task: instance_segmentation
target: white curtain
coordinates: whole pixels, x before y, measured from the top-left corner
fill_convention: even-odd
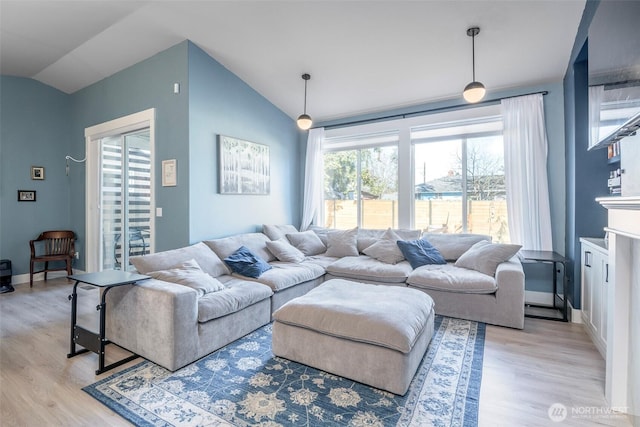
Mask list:
[[[310,225],[314,223],[319,225],[323,225],[322,212],[323,190],[323,183],[324,171],[322,145],[324,137],[324,128],[314,128],[309,131],[307,143],[305,167],[305,177],[303,207],[303,211],[300,231],[307,230]]]
[[[544,118],[543,97],[541,93],[526,96],[503,99],[501,105],[504,128],[505,162],[505,175],[510,238],[513,243],[521,244],[525,250],[553,251],[547,172],[547,158],[548,146]]]
[[[599,142],[600,126],[600,114],[601,106],[604,95],[604,88],[603,84],[598,86],[593,86],[589,87],[589,124],[590,128],[589,135],[589,148],[595,145]]]

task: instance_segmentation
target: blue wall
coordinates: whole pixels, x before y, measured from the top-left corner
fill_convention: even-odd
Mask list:
[[[188,173],[188,97],[185,91],[177,95],[173,93],[173,87],[176,82],[186,87],[188,82],[187,64],[188,42],[183,42],[77,92],[72,95],[72,141],[70,154],[77,158],[84,157],[85,149],[84,129],[88,127],[150,108],[156,108],[155,159],[156,172],[161,170],[161,159],[175,158],[182,168],[178,167],[178,182],[186,184]],[[161,187],[161,173],[156,173],[155,188],[157,206],[164,208],[163,217],[156,220],[156,251],[188,245],[188,191],[172,191],[173,187]],[[78,243],[83,244],[85,232],[85,164],[73,164],[70,172],[71,206],[71,222],[81,236]],[[83,255],[79,268],[84,268]]]
[[[70,97],[62,92],[34,80],[0,75],[0,258],[11,260],[14,274],[29,272],[29,240],[36,238],[40,232],[49,229],[77,229],[70,219],[70,200],[69,181],[65,174],[65,155],[69,148],[70,133]],[[17,192],[19,190],[36,190],[36,202],[17,202]],[[41,166],[45,168],[45,180],[31,180],[30,166]]]
[[[299,133],[293,120],[275,107],[262,96],[192,43],[189,43],[189,122],[190,166],[189,170],[190,214],[190,238],[192,242],[242,232],[261,231],[262,224],[299,224],[301,213],[300,181],[301,169],[298,161],[300,154]],[[218,195],[217,138],[220,134],[268,145],[270,150],[271,191],[270,195]]]
[[[178,186],[161,187],[161,173],[155,175],[156,206],[163,208],[163,216],[156,219],[156,251],[180,247],[203,239],[259,229],[262,223],[299,223],[301,206],[299,133],[293,120],[190,42],[185,41],[71,95],[65,94],[34,80],[1,76],[1,106],[0,257],[13,260],[13,275],[28,273],[29,241],[45,229],[71,228],[78,234],[77,246],[82,256],[73,268],[84,269],[85,247],[85,163],[71,163],[69,176],[65,176],[65,155],[80,159],[85,156],[85,128],[150,108],[156,108],[156,125],[155,168],[160,171],[162,159],[177,159]],[[267,196],[222,196],[217,194],[216,135],[221,133],[269,145],[271,149],[271,194]],[[17,202],[16,189],[32,189],[37,191],[37,203]],[[45,166],[45,181],[31,181],[30,165]],[[173,94],[174,82],[181,85],[181,93]]]

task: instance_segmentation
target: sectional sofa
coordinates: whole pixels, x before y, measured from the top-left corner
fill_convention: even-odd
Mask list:
[[[302,233],[290,225],[265,225],[261,233],[247,233],[201,242],[187,247],[131,258],[138,272],[153,277],[135,285],[113,288],[107,296],[107,337],[113,342],[172,371],[176,370],[249,333],[272,320],[272,314],[288,301],[305,294],[332,277],[385,286],[408,286],[425,292],[433,298],[437,314],[521,329],[524,324],[524,274],[517,254],[518,246],[491,244],[488,236],[469,234],[423,234],[417,230],[332,230],[316,227]],[[441,261],[418,266],[413,251],[423,256],[422,246],[425,241]]]

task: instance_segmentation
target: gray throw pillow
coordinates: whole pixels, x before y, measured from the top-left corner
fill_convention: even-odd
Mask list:
[[[305,255],[298,249],[290,244],[285,237],[272,241],[266,243],[267,248],[270,250],[279,261],[288,262],[299,263],[305,260]]]
[[[459,233],[444,234],[440,233],[424,233],[421,238],[426,240],[441,253],[445,260],[450,261],[455,261],[476,243],[480,241],[484,241],[491,242],[491,236],[483,235],[479,234]]]
[[[292,233],[287,234],[286,236],[290,243],[302,252],[306,256],[318,255],[326,251],[326,247],[314,232],[309,230],[304,232]]]
[[[146,274],[155,279],[178,284],[192,288],[198,291],[199,297],[211,292],[216,292],[225,289],[225,286],[219,281],[203,271],[195,260],[193,259],[181,263],[175,267],[170,269],[150,272]]]
[[[289,224],[287,225],[273,225],[263,224],[262,230],[263,234],[264,234],[272,240],[275,241],[282,238],[286,236],[287,233],[294,233],[298,232],[295,226]]]
[[[495,276],[498,265],[510,259],[521,249],[521,245],[507,244],[494,244],[483,240],[474,244],[471,248],[461,255],[455,263],[455,266],[475,270],[490,276]]]
[[[327,247],[326,256],[336,257],[357,256],[359,255],[357,247],[357,237],[358,229],[354,228],[349,230],[333,230],[328,232],[327,237]]]
[[[396,243],[399,240],[403,240],[391,229],[387,229],[380,239],[370,246],[364,249],[363,253],[382,262],[389,264],[397,264],[405,259],[403,254]]]

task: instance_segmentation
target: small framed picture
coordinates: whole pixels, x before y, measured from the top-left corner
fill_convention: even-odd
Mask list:
[[[176,166],[177,168],[177,163],[176,159],[172,159],[168,160],[162,160],[162,187],[173,186],[177,186],[177,173]]]
[[[31,179],[34,180],[44,180],[45,178],[45,168],[40,166],[32,166],[31,169]]]
[[[35,202],[36,200],[36,191],[30,190],[18,190],[18,199],[16,199],[20,202]]]

